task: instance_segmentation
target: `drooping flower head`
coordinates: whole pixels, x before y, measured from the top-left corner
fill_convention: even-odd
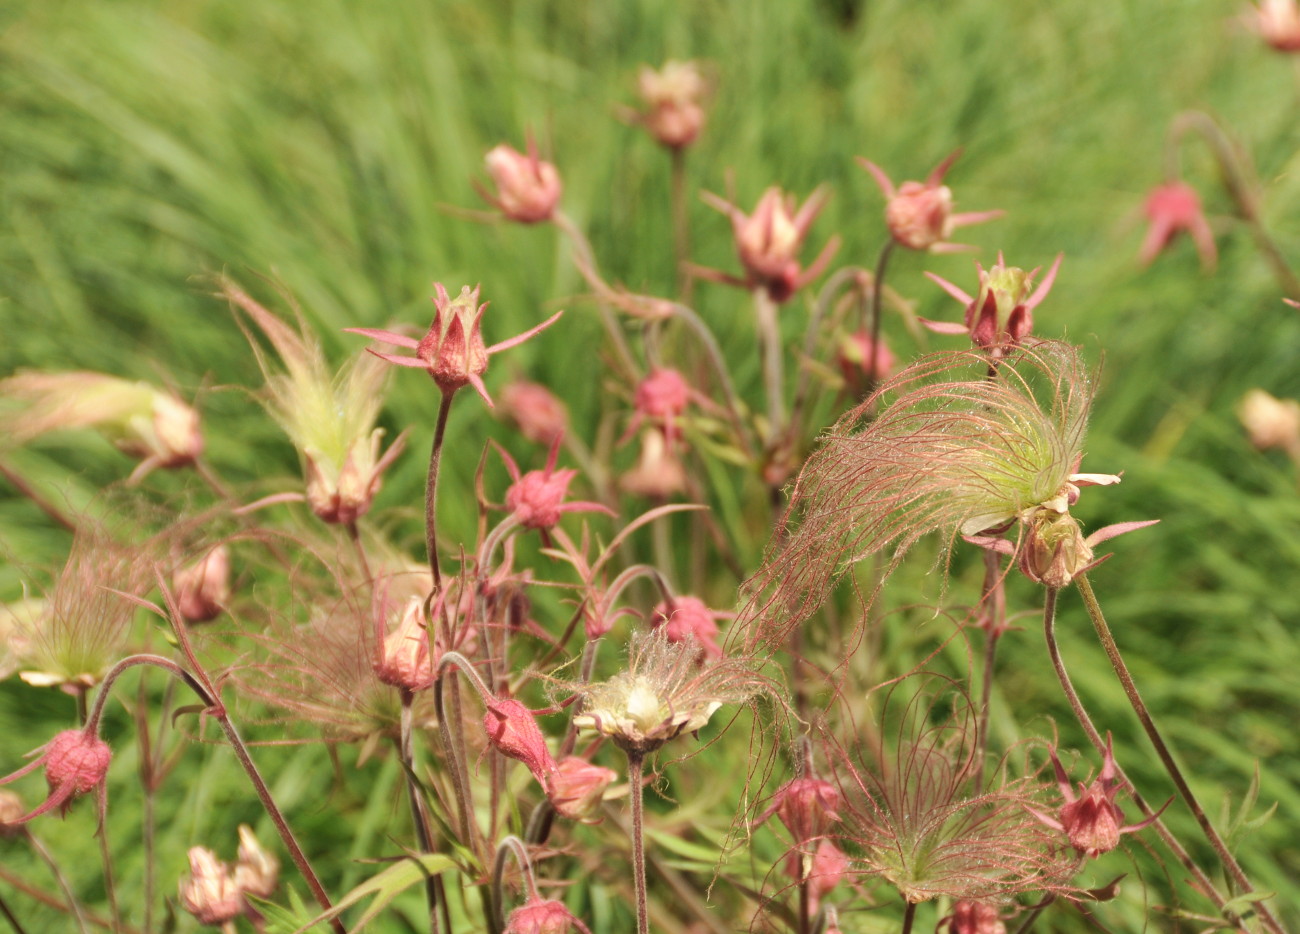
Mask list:
[[[733,204],[709,193],[703,195],[706,201],[730,218],[737,252],[747,275],[743,280],[712,271],[700,270],[703,276],[752,289],[763,287],[774,302],[783,302],[822,273],[839,245],[839,237],[832,237],[815,261],[805,269],[800,266],[799,255],[812,223],[825,204],[826,196],[822,189],[815,190],[801,206],[797,206],[794,197],[786,195],[776,186],[764,192],[751,216],[745,214]]]
[[[308,506],[327,523],[352,523],[369,510],[382,482],[383,473],[405,447],[402,437],[381,454],[384,429],[375,426],[384,401],[387,372],[380,360],[359,353],[335,373],[327,361],[318,340],[301,325],[297,331],[252,298],[231,280],[221,279],[221,294],[234,306],[242,310],[272,345],[284,369],[274,366],[250,333],[246,332],[266,381],[263,406],[292,442],[302,458]]]
[[[509,697],[487,698],[483,724],[488,742],[496,751],[509,758],[522,762],[540,783],[545,787],[557,766],[547,746],[545,737],[536,721],[536,714],[521,702]]]
[[[1125,824],[1123,812],[1114,801],[1121,784],[1113,754],[1111,738],[1109,733],[1102,768],[1090,785],[1080,784],[1077,796],[1054,748],[1048,749],[1058,784],[1065,801],[1059,812],[1059,820],[1039,814],[1039,819],[1048,826],[1065,833],[1071,845],[1080,854],[1093,859],[1118,847],[1122,835],[1135,832],[1148,826],[1158,818],[1159,812],[1137,824]]]
[[[668,640],[672,642],[683,642],[694,641],[699,647],[702,658],[720,658],[724,653],[718,642],[719,630],[717,624],[718,618],[729,618],[731,614],[712,611],[700,598],[687,595],[678,595],[655,606],[648,617],[652,628],[662,628]]]
[[[963,250],[968,247],[948,242],[956,228],[984,222],[1003,216],[1005,212],[1000,210],[954,214],[952,192],[942,182],[944,176],[961,153],[958,149],[944,159],[929,175],[924,182],[906,181],[896,188],[886,173],[877,165],[863,158],[857,160],[872,176],[886,198],[886,224],[895,242],[909,249],[921,251],[952,252]]]
[[[558,761],[547,777],[546,790],[550,802],[557,814],[571,819],[584,820],[591,818],[597,811],[607,788],[617,777],[617,773],[610,769],[595,765],[577,756],[567,756]]]
[[[974,352],[932,354],[916,361],[828,431],[797,479],[784,522],[785,532],[757,575],[745,585],[750,598],[740,617],[749,644],[783,635],[817,610],[840,575],[860,559],[886,550],[893,564],[923,535],[937,531],[948,539],[1008,529],[1047,510],[1057,516],[1066,513],[1081,484],[1118,482],[1117,476],[1077,474],[1093,391],[1091,379],[1077,348],[1060,342],[1037,342],[1004,361],[997,379],[988,379],[987,358]]]
[[[1192,237],[1203,268],[1213,270],[1217,263],[1217,250],[1213,232],[1204,214],[1199,196],[1192,187],[1181,181],[1174,181],[1156,187],[1150,191],[1144,204],[1144,211],[1150,224],[1139,251],[1139,261],[1144,266],[1149,265],[1172,241],[1181,232],[1186,232]]]
[[[174,574],[172,584],[176,606],[183,619],[191,623],[210,622],[223,612],[230,599],[230,577],[231,569],[229,548],[222,543],[208,551],[194,563],[178,569]]]
[[[725,658],[701,666],[698,662],[698,649],[693,643],[672,643],[661,630],[634,632],[630,643],[627,668],[609,680],[578,687],[583,699],[581,712],[573,719],[576,726],[604,734],[628,754],[644,755],[658,749],[675,737],[701,729],[718,709],[727,704],[740,703],[772,688],[770,682],[756,671],[754,664],[741,658]]]
[[[658,368],[653,370],[637,385],[633,396],[634,416],[624,436],[628,437],[646,422],[660,427],[665,437],[670,443],[681,436],[679,420],[684,413],[691,399],[691,389],[684,376],[677,370],[669,368]]]
[[[506,921],[505,934],[569,934],[573,929],[583,934],[591,934],[586,925],[569,911],[561,901],[543,899],[536,895],[531,895],[525,903],[511,912]]]
[[[245,899],[231,868],[219,859],[213,851],[205,847],[195,846],[188,851],[190,874],[179,883],[178,894],[181,907],[203,925],[224,925],[245,913]]]
[[[178,468],[192,465],[203,451],[204,443],[197,411],[173,394],[145,383],[92,372],[42,372],[24,371],[0,381],[0,434],[19,444],[53,431],[94,428],[128,455],[141,460],[127,482],[135,483],[155,468]]]
[[[980,286],[978,295],[973,298],[953,284],[931,273],[925,274],[966,307],[963,324],[921,320],[924,325],[936,333],[968,335],[974,345],[997,360],[1032,334],[1034,309],[1042,302],[1052,287],[1062,259],[1059,255],[1038,287],[1033,288],[1039,267],[1028,272],[1019,268],[1006,266],[1000,253],[998,262],[986,271],[977,263]]]
[[[638,91],[646,109],[639,117],[640,122],[660,144],[671,149],[684,149],[696,140],[705,122],[705,114],[701,102],[708,87],[696,63],[669,60],[658,70],[643,65],[638,76]]]
[[[513,482],[505,497],[505,505],[525,528],[545,531],[554,527],[564,513],[579,511],[592,511],[615,515],[612,510],[600,503],[584,501],[566,502],[569,485],[579,472],[575,469],[556,470],[560,441],[558,437],[553,443],[544,469],[521,473],[516,463],[503,449],[499,451]]]
[[[857,397],[892,375],[895,365],[895,357],[882,337],[878,348],[866,330],[858,330],[841,338],[837,345],[835,362],[849,392]]]
[[[25,766],[1,778],[0,784],[6,784],[43,766],[49,791],[45,800],[25,815],[8,821],[10,826],[24,823],[55,808],[61,808],[65,813],[73,798],[93,791],[97,792],[100,822],[102,822],[106,803],[106,778],[111,759],[111,749],[93,730],[69,729],[56,734],[45,746],[38,757]]]
[[[507,384],[500,392],[500,411],[515,423],[525,438],[536,443],[551,445],[567,431],[569,419],[564,403],[547,388],[540,384],[521,380]]]
[[[761,822],[773,815],[777,816],[790,832],[798,844],[802,845],[821,838],[826,834],[832,823],[839,820],[840,791],[834,783],[809,775],[804,775],[790,781],[777,792],[770,807],[756,822]]]
[[[442,283],[435,282],[435,313],[431,326],[421,340],[386,330],[365,328],[349,328],[344,331],[363,335],[379,342],[415,350],[414,356],[395,354],[367,348],[371,354],[394,365],[426,369],[442,393],[452,393],[471,384],[490,407],[493,403],[482,380],[491,355],[524,342],[557,321],[563,312],[558,312],[541,324],[515,337],[486,347],[481,330],[481,322],[488,303],[479,304],[479,287],[464,286],[459,296],[453,301]]]
[[[479,194],[511,220],[527,224],[547,221],[553,216],[562,192],[562,184],[555,166],[539,157],[535,143],[530,136],[527,143],[527,154],[521,153],[506,144],[498,145],[485,155],[485,166],[497,189],[495,196],[479,186]]]

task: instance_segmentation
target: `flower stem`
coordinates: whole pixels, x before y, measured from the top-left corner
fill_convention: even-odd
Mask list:
[[[691,301],[693,280],[688,267],[689,255],[689,216],[686,192],[685,151],[681,148],[672,148],[671,153],[671,185],[670,194],[676,268],[678,299],[684,304],[689,305]]]
[[[901,934],[910,934],[913,926],[917,904],[908,900],[904,916],[902,930]]]
[[[78,929],[83,934],[87,933],[87,919],[83,910],[68,882],[51,853],[37,837],[24,827],[25,836],[28,842],[46,864],[67,901],[68,909],[76,920]]]
[[[979,612],[985,616],[985,645],[979,714],[976,741],[977,756],[975,765],[974,784],[977,789],[982,787],[984,761],[988,747],[988,736],[993,679],[997,645],[1001,635],[1005,630],[1005,579],[998,554],[990,550],[984,550],[985,571]]]
[[[649,934],[647,891],[643,830],[643,791],[644,753],[627,751],[631,807],[631,837],[638,934]]]
[[[434,852],[428,818],[416,779],[412,723],[414,694],[404,688],[401,692],[401,703],[399,747],[399,755],[404,768],[410,808],[418,846],[422,854]],[[439,931],[438,910],[439,896],[438,875],[431,874],[426,877],[425,885],[430,931]]]
[[[870,308],[871,324],[872,355],[869,372],[873,382],[878,382],[882,325],[882,302],[883,284],[888,263],[893,251],[895,241],[891,237],[882,248],[875,269],[872,284]]]
[[[1105,755],[1107,746],[1079,697],[1065,667],[1055,635],[1055,623],[1058,589],[1049,587],[1046,591],[1043,614],[1045,640],[1054,669],[1071,708],[1093,747],[1101,755]],[[1231,923],[1240,925],[1240,919],[1235,913],[1223,910],[1228,901],[1218,890],[1205,872],[1192,859],[1187,851],[1158,817],[1152,825],[1165,844],[1196,881],[1196,889],[1209,898]],[[1122,768],[1116,763],[1116,775],[1146,819],[1157,814],[1146,802]]]
[[[1079,574],[1075,581],[1088,613],[1104,649],[1142,726],[1174,784],[1242,895],[1253,892],[1254,888],[1241,866],[1229,850],[1226,843],[1213,826],[1200,803],[1191,789],[1151,716],[1121,655],[1086,574]],[[1270,931],[1282,932],[1280,924],[1265,905],[1255,902],[1261,920]]]
[[[442,392],[430,457],[430,462],[426,485],[425,508],[426,532],[426,545],[429,564],[433,580],[433,594],[441,592],[441,576],[437,545],[436,522],[436,496],[442,449],[448,417],[455,390]]]
[[[769,431],[768,436],[769,448],[774,449],[784,427],[783,384],[783,367],[782,348],[777,317],[777,305],[765,287],[759,286],[753,290],[757,328],[762,351],[762,363],[768,406]]]

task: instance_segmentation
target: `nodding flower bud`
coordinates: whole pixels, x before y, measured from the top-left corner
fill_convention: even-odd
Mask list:
[[[197,623],[209,622],[221,614],[230,598],[230,560],[229,549],[224,545],[218,545],[205,554],[199,561],[176,571],[173,577],[173,588],[177,609],[186,622]]]
[[[828,839],[822,839],[812,854],[806,854],[799,849],[792,850],[786,860],[785,872],[796,884],[807,881],[810,915],[817,912],[820,900],[836,888],[849,874],[851,868],[848,856]],[[805,877],[805,859],[809,860]]]
[[[999,916],[997,908],[988,904],[967,900],[961,900],[954,904],[949,920],[948,934],[1006,934],[1006,928]]]
[[[549,775],[555,770],[556,765],[532,711],[519,701],[511,698],[498,698],[488,702],[483,722],[489,743],[503,755],[523,763],[540,783],[546,786]]]
[[[44,748],[40,756],[14,772],[0,778],[0,785],[6,784],[44,765],[49,793],[44,801],[30,812],[4,821],[10,826],[22,824],[57,807],[65,809],[74,797],[98,789],[101,822],[105,803],[104,783],[111,759],[111,750],[96,734],[80,729],[70,729],[56,734]]]
[[[0,838],[16,835],[21,832],[21,819],[25,812],[25,807],[19,795],[6,789],[0,791]]]
[[[568,911],[560,901],[542,899],[534,894],[524,904],[512,911],[507,920],[504,934],[567,934],[575,928],[583,934],[591,934],[586,925]]]
[[[1280,448],[1300,459],[1300,403],[1295,400],[1280,400],[1261,389],[1251,389],[1240,401],[1237,408],[1238,417],[1247,431],[1252,445],[1261,450]]]
[[[882,338],[877,345],[866,330],[859,330],[843,337],[837,345],[836,363],[845,383],[846,389],[855,396],[862,396],[876,384],[891,377],[895,364],[895,357]]]
[[[724,653],[718,643],[719,630],[716,621],[717,615],[700,599],[690,596],[677,596],[669,601],[660,602],[650,613],[650,625],[655,628],[662,627],[669,642],[683,642],[694,640],[701,648],[701,658],[721,658]]]
[[[1291,53],[1300,52],[1300,5],[1294,0],[1259,0],[1258,6],[1251,9],[1247,19],[1247,25],[1260,35],[1267,44],[1277,51]]]
[[[279,861],[261,846],[249,825],[240,824],[238,829],[239,839],[238,858],[234,872],[234,879],[241,892],[261,898],[269,898],[275,891],[278,879]]]
[[[1213,232],[1204,214],[1199,196],[1191,186],[1181,181],[1173,181],[1150,190],[1143,208],[1150,224],[1139,251],[1139,261],[1144,266],[1150,264],[1172,241],[1179,232],[1186,231],[1193,239],[1202,267],[1211,270],[1217,265],[1217,250]]]
[[[518,381],[507,385],[500,393],[500,410],[515,422],[523,436],[532,442],[550,445],[563,436],[568,426],[568,414],[563,402],[542,384],[524,381]]]
[[[430,656],[428,627],[423,598],[410,597],[403,608],[396,628],[381,639],[373,665],[374,674],[381,682],[412,692],[423,690],[431,686],[435,680],[434,664]]]
[[[561,438],[556,438],[551,447],[545,468],[521,474],[513,459],[501,452],[513,482],[505,494],[505,505],[524,528],[546,531],[558,523],[562,514],[575,511],[597,511],[612,515],[613,511],[598,503],[586,502],[565,502],[569,485],[578,473],[576,469],[555,470]]]
[[[634,396],[635,417],[627,433],[634,431],[644,419],[661,426],[667,440],[671,441],[681,433],[676,421],[685,411],[690,400],[690,387],[680,372],[674,369],[662,368],[654,370],[638,384]]]
[[[682,149],[695,141],[705,123],[705,113],[699,101],[706,91],[705,82],[694,62],[667,61],[659,71],[642,66],[638,79],[638,91],[648,110],[639,117],[642,124],[659,143],[671,149]]]
[[[1031,580],[1056,589],[1066,587],[1079,572],[1087,569],[1094,561],[1094,551],[1083,534],[1077,521],[1067,512],[1060,512],[1044,506],[1033,510],[1023,522],[1024,533],[1018,554],[1019,567]]]
[[[179,899],[183,908],[202,924],[217,926],[232,921],[244,913],[245,903],[241,889],[227,866],[219,860],[211,850],[203,847],[192,847],[188,853],[191,874],[180,882],[179,889]]]
[[[825,835],[831,822],[839,820],[838,809],[841,797],[838,788],[830,782],[812,777],[806,776],[794,779],[781,788],[774,797],[772,806],[758,819],[757,823],[762,823],[775,814],[787,828],[798,843],[803,844]]]
[[[1080,793],[1076,795],[1054,748],[1048,749],[1059,787],[1065,799],[1057,821],[1037,813],[1038,818],[1050,827],[1063,831],[1077,852],[1089,858],[1095,858],[1116,848],[1123,834],[1135,832],[1148,826],[1158,818],[1159,811],[1140,823],[1125,826],[1123,813],[1114,800],[1121,785],[1109,733],[1102,768],[1089,786],[1079,785]]]
[[[577,756],[568,756],[556,762],[555,769],[547,776],[546,789],[550,802],[557,814],[572,819],[581,820],[591,817],[600,805],[606,788],[617,778],[617,773],[610,769],[594,765]]]
[[[499,145],[488,152],[485,158],[486,168],[497,189],[496,195],[483,195],[509,219],[523,223],[535,223],[548,220],[553,216],[562,192],[562,185],[555,166],[539,158],[535,145],[530,139],[527,154],[520,153],[507,145]]]

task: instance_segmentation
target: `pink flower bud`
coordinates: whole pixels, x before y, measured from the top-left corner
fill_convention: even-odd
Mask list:
[[[824,836],[831,822],[839,819],[840,792],[831,782],[810,777],[801,777],[791,781],[776,793],[772,806],[759,818],[759,822],[766,821],[774,812],[790,832],[797,843],[802,844]]]
[[[555,470],[560,439],[556,438],[551,448],[545,468],[520,475],[517,465],[507,456],[502,456],[514,482],[506,492],[505,505],[515,516],[524,528],[545,531],[555,526],[563,513],[577,511],[598,511],[613,515],[612,511],[600,504],[588,502],[565,502],[569,485],[577,474],[575,469]]]
[[[637,465],[622,475],[619,484],[626,492],[653,499],[666,499],[685,490],[687,478],[685,468],[681,461],[670,449],[664,434],[659,429],[652,429],[642,433],[642,443],[640,456]]]
[[[1192,187],[1179,180],[1151,189],[1144,204],[1144,210],[1150,225],[1139,251],[1139,262],[1145,266],[1152,262],[1172,241],[1181,232],[1185,231],[1193,238],[1203,269],[1213,269],[1217,263],[1217,250],[1213,232],[1204,214],[1199,196]]]
[[[532,711],[519,701],[511,698],[500,698],[488,703],[483,723],[489,743],[503,755],[522,762],[544,786],[556,766]]]
[[[230,562],[229,549],[224,545],[219,545],[208,552],[196,563],[176,571],[173,577],[173,589],[177,608],[184,619],[191,623],[209,622],[221,614],[230,598]]]
[[[203,847],[192,847],[188,853],[191,874],[180,882],[179,889],[179,899],[182,907],[204,925],[222,925],[242,915],[245,909],[243,894],[228,867],[218,859],[212,851]]]
[[[705,123],[705,115],[700,100],[706,89],[705,83],[696,65],[692,62],[668,61],[658,72],[646,66],[641,69],[638,81],[639,93],[647,108],[640,121],[659,143],[671,149],[682,149],[695,141]]]
[[[637,385],[634,395],[635,416],[627,434],[635,430],[645,420],[661,427],[667,440],[672,442],[680,433],[676,420],[685,412],[690,400],[690,387],[680,372],[673,369],[661,368],[653,371]]]
[[[810,908],[810,913],[816,913],[820,900],[836,888],[849,874],[851,868],[849,858],[830,840],[822,839],[811,856],[807,874]],[[787,858],[785,868],[787,876],[797,883],[803,880],[805,854],[796,848]]]
[[[590,817],[599,807],[605,790],[617,777],[617,773],[610,769],[594,765],[577,756],[567,756],[559,761],[547,778],[546,786],[548,798],[557,813],[568,818],[580,820]]]
[[[842,338],[839,342],[836,357],[836,363],[845,381],[846,388],[852,395],[861,396],[877,383],[889,378],[895,365],[895,357],[882,338],[878,352],[867,330],[859,330]]]
[[[1000,919],[997,907],[968,900],[962,900],[954,904],[949,922],[949,934],[1006,934],[1006,927]]]
[[[1090,858],[1095,858],[1116,848],[1123,834],[1135,832],[1144,828],[1156,820],[1160,812],[1137,824],[1125,825],[1122,810],[1114,803],[1120,784],[1111,744],[1109,733],[1101,770],[1091,784],[1085,787],[1081,782],[1076,796],[1054,748],[1049,750],[1057,781],[1065,800],[1057,820],[1037,815],[1047,825],[1063,831],[1077,852]]]
[[[0,838],[16,835],[21,832],[21,819],[26,810],[21,798],[14,792],[5,789],[0,791]]]
[[[111,761],[111,751],[106,743],[97,736],[78,729],[70,729],[56,734],[44,753],[46,779],[52,793],[56,793],[65,788],[71,788],[72,795],[84,794],[94,789],[104,781]]]
[[[403,607],[397,627],[383,638],[373,663],[374,674],[383,683],[414,692],[429,688],[434,682],[434,666],[430,657],[428,629],[423,599],[412,596]]]
[[[561,902],[553,900],[544,900],[535,895],[526,900],[525,904],[514,910],[507,919],[505,934],[568,934],[574,927],[585,934],[589,934],[585,925],[568,911]]]
[[[655,628],[662,626],[669,642],[685,642],[692,639],[700,645],[702,658],[722,658],[723,652],[717,641],[719,633],[715,615],[702,600],[691,596],[678,596],[669,601],[661,602],[652,611],[650,617],[651,626]]]
[[[1246,23],[1260,35],[1265,42],[1275,50],[1289,53],[1300,52],[1300,7],[1295,0],[1259,0],[1258,6],[1252,8]]]
[[[525,438],[536,443],[551,445],[564,434],[568,426],[568,414],[563,402],[544,386],[533,382],[519,381],[507,385],[500,393],[500,410],[516,423]]]
[[[562,191],[562,185],[555,166],[539,158],[534,145],[530,140],[528,155],[522,154],[507,145],[499,145],[487,153],[485,160],[487,170],[497,188],[497,195],[488,199],[510,219],[523,223],[534,223],[549,220],[553,215]]]
[[[268,898],[275,892],[278,880],[279,862],[275,857],[263,848],[249,826],[241,824],[238,829],[240,842],[238,852],[238,860],[233,874],[236,884],[242,893],[261,898]]]
[[[1000,210],[959,214],[953,214],[953,194],[942,182],[943,177],[959,155],[959,151],[951,154],[931,172],[924,182],[906,181],[896,187],[880,167],[864,159],[859,159],[860,164],[872,175],[887,199],[885,215],[886,224],[895,242],[909,249],[921,251],[934,249],[941,252],[963,249],[948,242],[956,228],[997,218],[1003,214]]]

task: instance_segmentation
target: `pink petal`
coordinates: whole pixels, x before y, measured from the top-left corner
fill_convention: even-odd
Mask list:
[[[949,221],[952,228],[972,225],[1001,218],[1006,215],[1006,211],[1001,209],[995,209],[979,212],[969,212],[952,215]]]
[[[1089,546],[1095,545],[1123,534],[1154,525],[1162,520],[1156,520],[1134,521],[1114,524],[1098,529],[1084,539]]]
[[[526,341],[552,325],[562,316],[563,311],[559,311],[545,321],[523,333],[507,340],[488,347],[486,351],[489,355],[515,346]]]
[[[970,305],[974,300],[971,296],[956,286],[939,276],[927,271],[924,275],[938,285],[951,296],[956,299],[964,305]]]
[[[948,335],[965,335],[969,332],[963,324],[952,322],[944,322],[934,321],[923,318],[918,318],[921,324],[933,332]]]
[[[1122,479],[1121,475],[1086,473],[1074,473],[1067,477],[1068,481],[1080,487],[1093,486],[1106,486],[1118,484]]]
[[[366,328],[346,328],[343,332],[358,334],[382,342],[412,349],[417,348],[419,341],[408,336],[385,330]]]
[[[959,157],[962,153],[962,148],[958,147],[935,167],[927,177],[924,184],[928,187],[936,188],[940,185],[947,172]]]
[[[467,375],[467,379],[470,384],[479,394],[490,408],[494,408],[494,404],[480,375],[471,373]]]
[[[1055,259],[1046,276],[1024,305],[1031,310],[1041,303],[1052,287],[1063,258],[1062,252]]]
[[[375,350],[372,348],[366,348],[368,352],[386,361],[396,365],[414,368],[428,369],[427,363],[423,360],[417,357],[392,354]]]
[[[600,503],[585,501],[576,501],[563,504],[558,508],[561,513],[581,511],[600,512],[610,516],[618,515],[610,508]]]
[[[871,174],[880,188],[886,199],[892,200],[896,196],[897,192],[893,183],[879,166],[862,157],[857,157],[858,163]]]

